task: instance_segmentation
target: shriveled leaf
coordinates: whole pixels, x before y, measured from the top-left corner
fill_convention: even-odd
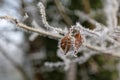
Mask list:
[[[66,55],[69,50],[70,50],[71,44],[71,36],[69,34],[69,33],[63,37],[60,42],[60,47],[64,53]]]
[[[82,38],[80,32],[77,32],[74,36],[75,40],[74,44],[75,50],[74,54],[75,53],[79,52],[78,51],[78,50],[82,44]]]

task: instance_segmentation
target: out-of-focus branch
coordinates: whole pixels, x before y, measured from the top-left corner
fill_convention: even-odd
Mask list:
[[[77,64],[73,62],[73,63],[70,64],[70,68],[67,70],[66,75],[66,80],[76,80],[77,75],[76,77],[77,69]]]
[[[120,57],[120,54],[116,52],[114,52],[110,50],[106,49],[102,49],[101,47],[93,46],[89,44],[85,44],[83,45],[90,49],[98,52],[99,53],[105,54],[109,54],[113,56]]]
[[[117,14],[119,7],[119,2],[117,0],[113,0],[109,1],[110,0],[105,0],[104,6],[104,10],[107,18],[107,26],[113,28],[111,27],[116,28],[117,26]]]
[[[90,13],[90,9],[91,11],[89,0],[82,0],[82,3],[84,7],[84,12],[86,13]]]
[[[87,20],[88,21],[97,27],[96,25],[100,25],[104,27],[106,26],[98,22],[90,17],[88,17],[90,16],[86,14],[77,10],[75,12],[75,15],[79,17],[83,20]]]
[[[24,79],[25,80],[32,80],[30,78],[22,66],[16,62],[14,62],[16,61],[12,59],[7,53],[8,52],[4,52],[7,50],[4,50],[0,45],[0,50],[3,56],[10,62],[11,62],[12,65],[20,72]]]
[[[75,63],[82,64],[88,61],[88,58],[89,60],[92,56],[100,54],[101,53],[96,53],[92,52],[94,53],[84,53],[82,56],[78,57],[70,62],[69,64],[71,63]],[[49,68],[56,67],[63,66],[67,67],[68,65],[65,65],[68,63],[64,61],[65,62],[57,62],[55,63],[51,62],[47,62],[46,61],[45,66],[51,67]],[[87,46],[93,49],[96,49],[92,47],[93,46]],[[69,68],[67,68],[67,69],[68,69]],[[65,68],[65,70],[66,70],[66,69]]]
[[[61,2],[59,1],[61,0],[54,0],[55,3],[57,8],[60,13],[60,14],[63,18],[63,19],[66,23],[68,26],[69,28],[72,24],[73,26],[73,23],[69,16],[66,14],[65,9]]]

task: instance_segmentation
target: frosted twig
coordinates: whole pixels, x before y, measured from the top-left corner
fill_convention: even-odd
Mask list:
[[[28,18],[29,17],[27,13],[25,13],[25,15],[23,17],[22,22],[26,21]]]
[[[119,51],[117,54],[117,52],[113,52],[113,51],[107,49],[103,49],[100,47],[89,45],[91,44],[84,43],[84,47],[85,46],[89,49],[96,51],[103,54],[108,54],[118,57],[120,57]]]
[[[73,60],[72,62],[75,62],[79,64],[82,64],[88,61],[88,59],[97,54],[98,53],[84,53],[83,56],[81,56]]]
[[[108,27],[109,27],[113,28],[111,27],[116,28],[117,26],[117,12],[119,8],[119,2],[118,4],[117,0],[112,0],[108,1],[110,0],[105,0],[104,6],[104,10],[106,14],[107,19],[107,23]]]
[[[119,42],[108,36],[106,36],[106,39],[112,43],[116,44],[116,45],[120,46],[120,42]]]
[[[81,31],[83,31],[83,34],[87,35],[85,34],[86,32],[88,36],[88,33],[90,35],[91,34],[95,36],[95,37],[99,37],[100,35],[94,31],[91,30],[83,27],[81,24],[77,23],[76,22],[76,26],[80,28]]]
[[[91,54],[85,53],[84,55],[77,58],[71,61],[71,63],[75,63],[82,64],[88,61],[88,59],[92,57],[94,55],[96,55],[96,53],[89,53]],[[51,68],[56,67],[65,66],[66,63],[64,62],[53,62],[55,63],[51,62],[46,62],[45,65],[46,66]]]
[[[46,16],[45,9],[44,5],[40,2],[38,4],[38,9],[39,7],[40,11],[42,22],[45,28],[46,26],[47,29],[54,30],[55,30],[59,32],[60,33],[64,34],[65,32],[63,30],[50,26],[47,21]]]
[[[58,50],[57,52],[57,56],[63,60],[65,64],[64,70],[65,68],[65,70],[69,69],[70,63],[71,65],[71,60],[69,58],[68,59],[66,55],[62,54],[61,55],[61,50]]]
[[[65,62],[53,62],[55,63],[51,62],[45,62],[45,64],[43,65],[50,67],[50,68],[53,67],[58,67],[66,65],[63,63]]]
[[[16,24],[16,26],[20,27],[18,28],[23,28],[23,29],[37,33],[43,36],[47,36],[55,39],[59,39],[63,36],[61,36],[57,34],[55,34],[55,35],[45,31],[35,28],[33,28],[24,24],[20,22],[16,19],[10,16],[0,16],[0,19],[4,19],[9,20],[15,24]]]
[[[84,13],[77,10],[75,11],[75,15],[76,15],[80,18],[82,18],[82,20],[86,20],[90,22],[91,23],[96,26],[97,29],[98,26],[95,25],[99,25],[99,27],[105,27],[106,26],[102,24],[93,19],[89,17],[89,15]]]
[[[47,36],[52,38],[55,39],[61,39],[63,36],[55,34],[55,35],[45,31],[41,31],[41,30],[35,28],[31,28],[31,27],[19,22],[20,21],[16,21],[18,20],[10,16],[0,16],[1,19],[5,19],[9,20],[15,24],[19,27],[24,29],[27,30],[38,33],[39,34],[43,36]],[[94,46],[90,44],[86,43],[84,43],[83,46],[84,46],[92,50],[93,50],[104,53],[111,54],[114,56],[116,56],[120,57],[120,55],[117,53],[111,52],[101,49],[101,47]],[[89,29],[88,32],[95,34],[97,33],[91,32]],[[81,29],[84,31],[88,31],[85,29],[85,30]],[[83,27],[79,25],[81,28]],[[78,24],[75,25],[78,26]],[[97,34],[97,36],[98,36],[98,35]]]

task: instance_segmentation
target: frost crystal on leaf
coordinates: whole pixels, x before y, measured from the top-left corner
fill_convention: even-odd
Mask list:
[[[83,40],[81,35],[79,29],[74,26],[72,26],[69,31],[60,41],[60,45],[59,45],[61,50],[63,51],[65,55],[70,51],[71,51],[72,48],[74,52],[72,52],[76,55],[78,51],[78,50],[82,44],[82,42]]]
[[[71,44],[71,37],[69,32],[68,34],[63,37],[60,42],[60,47],[64,53],[65,54],[70,50]]]

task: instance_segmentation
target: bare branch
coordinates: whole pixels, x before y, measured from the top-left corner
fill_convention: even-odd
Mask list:
[[[68,26],[68,29],[72,24],[73,26],[73,23],[69,16],[66,14],[65,9],[61,2],[59,1],[61,0],[54,0],[55,3],[57,8],[64,20]]]
[[[31,27],[24,24],[20,22],[16,19],[10,16],[0,16],[1,19],[4,19],[9,20],[15,24],[17,25],[15,26],[19,26],[17,27],[22,28],[29,31],[34,32],[40,34],[38,35],[46,36],[56,39],[61,39],[59,38],[63,37],[57,34],[52,34],[48,32],[34,28]]]

